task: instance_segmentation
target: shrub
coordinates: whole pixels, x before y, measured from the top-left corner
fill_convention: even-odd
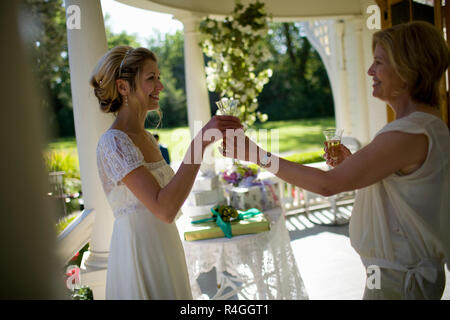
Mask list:
[[[93,298],[93,294],[92,290],[88,287],[85,286],[79,289],[75,289],[73,294],[72,295],[72,299],[75,300],[94,300]]]
[[[82,193],[78,158],[74,153],[63,150],[51,150],[44,153],[44,159],[48,172],[64,172],[62,184],[62,193],[66,196],[65,202],[66,210],[69,214],[74,211],[80,210],[82,206],[82,202],[79,201]],[[52,189],[59,188],[59,186],[52,185]]]
[[[73,213],[62,218],[57,222],[56,227],[57,234],[60,234],[75,218],[80,214],[78,213]]]
[[[44,153],[44,158],[47,168],[49,172],[61,171],[65,171],[65,178],[71,178],[80,179],[79,165],[78,158],[72,152],[68,152],[63,150],[52,150]]]

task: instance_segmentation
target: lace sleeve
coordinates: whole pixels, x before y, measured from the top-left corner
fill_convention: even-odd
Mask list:
[[[126,134],[119,131],[112,131],[110,130],[103,135],[99,142],[97,150],[97,162],[101,165],[106,176],[115,184],[121,181],[128,173],[144,164],[144,158],[139,149],[135,146],[130,138]]]

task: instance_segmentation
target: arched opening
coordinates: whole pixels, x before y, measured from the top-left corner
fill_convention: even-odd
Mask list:
[[[270,50],[273,55],[269,66],[273,72],[271,79],[266,85],[258,98],[260,111],[268,114],[270,121],[327,117],[334,117],[334,102],[331,87],[331,83],[323,56],[315,44],[305,31],[305,23],[283,23],[272,23],[268,34]]]

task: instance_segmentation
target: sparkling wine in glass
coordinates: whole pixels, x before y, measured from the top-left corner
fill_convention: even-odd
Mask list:
[[[238,107],[238,100],[231,99],[225,98],[220,99],[222,100],[216,101],[216,104],[218,108],[218,114],[221,115],[229,115],[237,117],[239,117],[240,113],[240,111]],[[218,147],[219,152],[222,154],[222,147]],[[235,164],[236,160],[234,158],[233,160],[233,164]]]
[[[328,147],[328,152],[330,155],[331,159],[336,160],[338,159],[339,146],[341,142],[343,130],[334,128],[330,128],[325,130],[324,129],[323,133],[326,139],[327,149]]]
[[[238,106],[238,100],[231,99],[225,98],[220,99],[222,100],[216,101],[220,115],[230,115],[238,117],[240,113],[240,112],[237,106]]]

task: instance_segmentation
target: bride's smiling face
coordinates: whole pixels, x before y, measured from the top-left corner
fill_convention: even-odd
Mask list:
[[[145,62],[143,67],[139,78],[136,82],[136,90],[134,93],[135,98],[141,106],[146,108],[150,111],[151,110],[157,110],[159,107],[159,97],[160,93],[164,88],[160,80],[160,74],[158,66],[156,62],[148,58]]]

